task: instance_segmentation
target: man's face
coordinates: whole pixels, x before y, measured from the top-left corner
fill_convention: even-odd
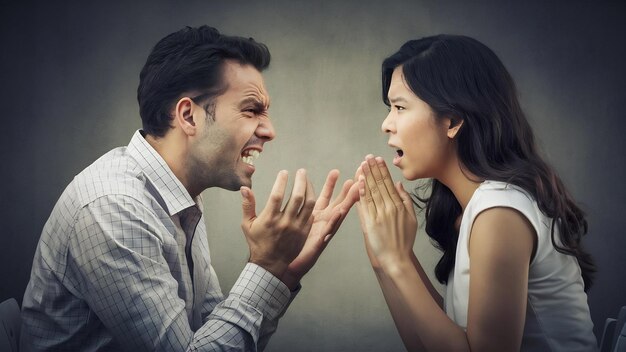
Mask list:
[[[214,99],[214,121],[206,118],[197,119],[200,131],[197,139],[193,141],[190,147],[191,152],[189,177],[195,179],[203,188],[218,187],[230,190],[238,190],[242,186],[251,187],[251,177],[255,170],[254,161],[263,150],[263,144],[275,138],[275,132],[268,115],[269,99],[261,73],[251,65],[242,65],[234,61],[226,61],[223,74],[223,78],[227,88],[226,92]]]

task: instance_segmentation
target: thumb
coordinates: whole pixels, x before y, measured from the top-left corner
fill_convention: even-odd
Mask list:
[[[243,186],[239,189],[242,196],[242,202],[243,222],[248,223],[253,220],[256,216],[255,205],[256,207],[254,195],[251,189],[247,187]]]

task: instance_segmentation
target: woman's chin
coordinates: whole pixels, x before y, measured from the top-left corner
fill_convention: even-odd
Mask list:
[[[402,169],[402,177],[409,181],[414,181],[420,178],[423,178],[420,174],[410,170],[406,169]]]

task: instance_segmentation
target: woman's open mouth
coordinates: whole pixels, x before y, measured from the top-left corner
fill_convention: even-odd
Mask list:
[[[394,157],[393,164],[396,166],[398,166],[403,156],[403,150],[399,149],[397,149],[396,152],[396,156]]]

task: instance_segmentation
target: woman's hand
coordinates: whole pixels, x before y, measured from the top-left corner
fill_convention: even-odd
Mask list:
[[[357,173],[360,200],[359,209],[359,215],[366,242],[366,247],[374,268],[378,265],[383,267],[406,260],[410,261],[412,250],[416,235],[417,221],[410,195],[404,190],[400,182],[394,186],[386,164],[382,158],[368,155],[365,161],[361,164]]]
[[[365,249],[373,269],[376,270],[381,269],[380,264],[372,251],[370,247],[368,238],[367,229],[365,225],[366,221],[366,207],[361,206],[361,202],[357,201],[356,203],[357,213],[359,217],[359,221],[364,238]],[[355,174],[354,183],[357,187],[357,192],[359,192],[359,180],[363,173],[361,166],[359,165]],[[358,193],[356,197],[361,197]]]

